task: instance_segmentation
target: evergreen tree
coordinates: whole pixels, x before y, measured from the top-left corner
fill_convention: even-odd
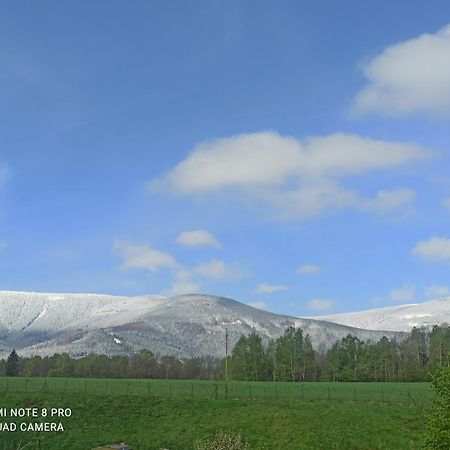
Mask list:
[[[10,376],[10,377],[19,375],[20,366],[19,362],[19,358],[15,350],[13,350],[8,357],[6,363],[6,376]]]

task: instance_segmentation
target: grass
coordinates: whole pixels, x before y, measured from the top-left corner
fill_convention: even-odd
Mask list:
[[[0,407],[72,408],[72,417],[60,419],[65,428],[65,432],[44,433],[0,432],[0,450],[14,439],[40,437],[42,450],[86,450],[105,443],[125,441],[133,445],[135,450],[145,450],[166,448],[172,450],[194,449],[197,442],[212,438],[220,430],[240,435],[250,443],[252,449],[340,449],[345,450],[400,449],[421,448],[424,429],[424,418],[429,404],[430,392],[428,383],[407,384],[383,383],[384,404],[381,400],[381,385],[377,383],[306,383],[302,384],[278,383],[230,383],[230,399],[225,400],[223,386],[218,387],[218,400],[214,400],[215,382],[169,381],[157,380],[116,380],[80,380],[48,379],[46,392],[41,390],[46,380],[32,378],[25,393],[25,379],[9,379],[6,392],[5,378],[0,381]],[[302,388],[304,400],[300,400]]]
[[[397,403],[429,403],[432,394],[430,383],[357,383],[311,382],[305,383],[239,382],[233,381],[228,383],[228,398],[238,400],[253,399],[265,400],[338,401],[374,402]],[[0,378],[0,393],[17,392],[25,393],[42,392],[92,394],[105,394],[113,396],[131,395],[136,396],[160,396],[166,398],[193,399],[203,399],[208,400],[214,398],[225,399],[225,384],[222,380],[218,382],[201,380],[158,380],[128,379],[105,379],[55,378],[17,378]]]

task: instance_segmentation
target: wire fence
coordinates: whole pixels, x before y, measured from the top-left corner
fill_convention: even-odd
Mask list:
[[[431,400],[431,388],[429,383],[329,382],[247,382],[231,381],[227,383],[223,381],[191,380],[104,379],[90,378],[85,379],[75,378],[39,378],[5,377],[0,379],[0,392],[7,393],[73,393],[91,395],[132,396],[147,396],[171,399],[236,400],[275,401],[322,401],[396,403],[411,404],[413,405],[427,403]]]

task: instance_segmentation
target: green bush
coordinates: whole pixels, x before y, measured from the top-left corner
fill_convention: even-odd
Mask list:
[[[428,432],[426,442],[427,448],[432,449],[446,450],[450,449],[450,367],[441,367],[434,373],[432,380],[432,386],[434,391],[433,406],[432,412],[428,419]]]
[[[240,435],[234,435],[221,431],[216,434],[216,435],[212,440],[203,442],[197,446],[197,450],[246,450],[251,448],[250,445],[242,440]]]

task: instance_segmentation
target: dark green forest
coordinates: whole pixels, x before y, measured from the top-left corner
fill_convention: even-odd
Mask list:
[[[190,358],[180,359],[170,356],[156,356],[146,348],[131,356],[120,356],[90,355],[80,358],[72,358],[67,354],[56,354],[50,357],[21,357],[14,350],[6,360],[0,360],[0,376],[48,377],[187,379],[224,379],[227,365],[229,379],[249,381],[379,381],[392,382],[428,381],[437,367],[449,365],[450,340],[450,327],[444,324],[428,330],[424,328],[414,328],[401,343],[384,337],[375,343],[366,343],[349,334],[327,350],[322,346],[314,350],[309,337],[300,328],[289,327],[283,335],[264,346],[261,336],[254,332],[246,336],[241,336],[232,350],[226,365],[225,359],[203,358]]]

